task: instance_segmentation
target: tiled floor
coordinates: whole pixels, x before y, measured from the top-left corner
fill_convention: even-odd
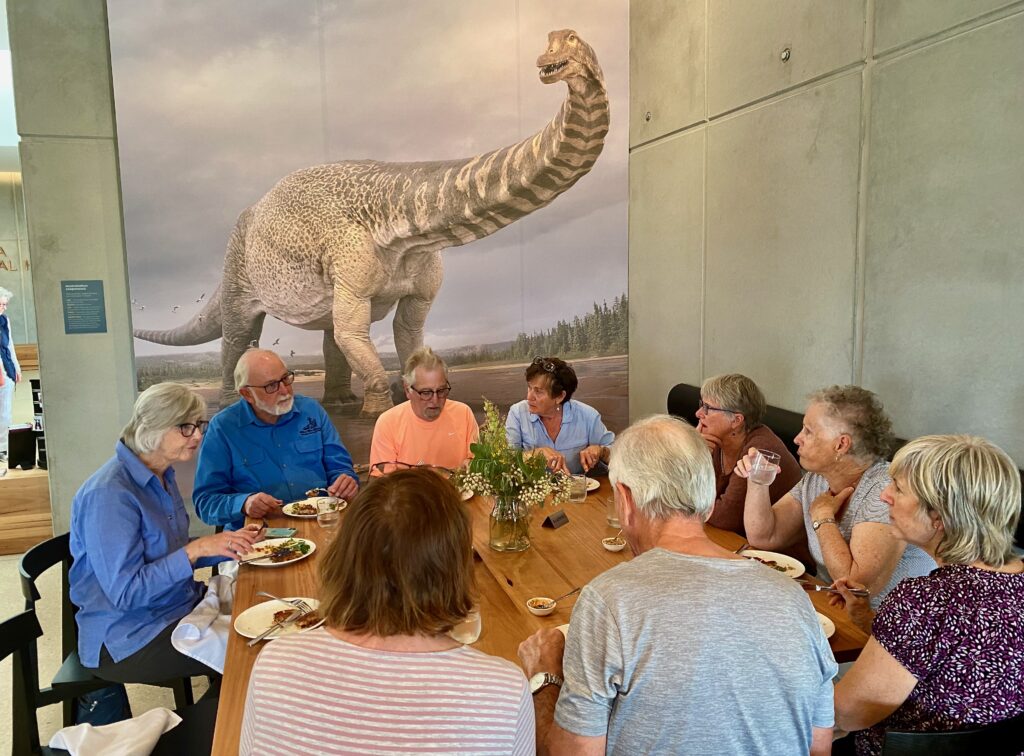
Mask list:
[[[37,605],[38,616],[44,633],[38,644],[39,654],[40,680],[50,680],[60,665],[60,570],[52,568],[36,583],[43,599]],[[19,555],[0,557],[0,614],[5,618],[21,610],[24,606],[18,573]],[[4,691],[0,698],[0,754],[11,753],[12,735],[11,687],[12,662],[9,658],[0,663],[0,690]],[[168,689],[129,684],[128,691],[133,712],[136,716],[156,707],[174,708],[173,693]],[[38,711],[41,742],[45,743],[62,726],[60,705],[54,705]],[[206,690],[206,679],[195,678],[194,685],[196,700]]]

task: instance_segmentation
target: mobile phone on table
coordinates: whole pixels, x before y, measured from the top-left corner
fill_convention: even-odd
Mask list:
[[[292,527],[276,527],[274,528],[267,528],[265,532],[265,538],[290,538],[296,533],[296,529]]]

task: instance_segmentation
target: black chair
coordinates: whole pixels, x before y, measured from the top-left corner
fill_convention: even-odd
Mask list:
[[[1024,750],[1024,713],[1010,719],[973,729],[949,732],[920,732],[888,731],[884,734],[881,756],[959,756],[963,754],[983,754],[987,756],[1015,756]]]
[[[37,642],[32,640],[29,655],[31,664],[27,672],[35,692],[28,700],[37,708],[59,702],[63,703],[63,719],[65,727],[74,723],[76,697],[115,684],[97,677],[81,664],[78,653],[78,634],[75,616],[77,609],[70,600],[68,573],[73,560],[70,551],[70,534],[63,534],[38,544],[24,554],[20,563],[20,578],[26,609],[35,609],[35,603],[42,598],[36,586],[36,579],[50,568],[60,564],[62,572],[61,628],[61,650],[62,665],[48,688],[39,688]],[[194,704],[190,678],[177,678],[152,684],[173,689],[176,710]]]

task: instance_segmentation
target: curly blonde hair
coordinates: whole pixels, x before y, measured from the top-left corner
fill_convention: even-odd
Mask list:
[[[891,421],[877,395],[866,389],[853,385],[835,385],[816,391],[809,396],[809,402],[821,404],[824,408],[826,416],[838,433],[847,433],[851,438],[851,456],[863,462],[870,464],[888,458],[895,444]]]

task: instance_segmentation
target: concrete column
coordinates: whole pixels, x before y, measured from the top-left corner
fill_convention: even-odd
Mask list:
[[[17,120],[34,288],[54,533],[68,530],[71,500],[79,485],[107,459],[135,400],[136,388],[106,8],[105,0],[7,0]],[[104,281],[107,333],[68,336],[64,331],[61,280],[98,279]]]

